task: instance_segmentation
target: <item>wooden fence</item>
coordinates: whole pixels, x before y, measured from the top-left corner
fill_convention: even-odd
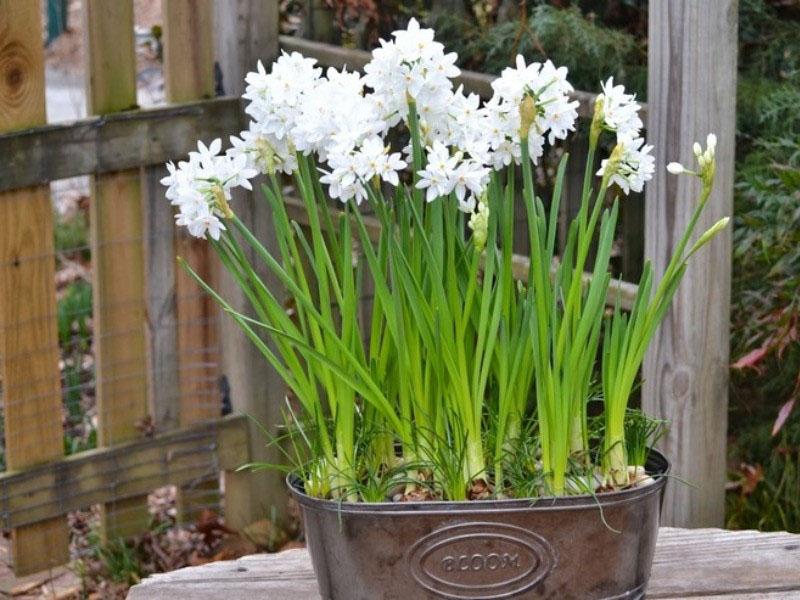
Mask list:
[[[245,308],[245,299],[201,244],[187,238],[172,226],[172,210],[159,183],[165,161],[184,158],[198,139],[208,140],[240,131],[246,123],[239,99],[245,74],[260,58],[267,64],[281,49],[299,51],[329,66],[362,67],[367,53],[278,34],[278,0],[163,0],[166,107],[137,110],[132,1],[84,0],[87,99],[92,118],[69,124],[45,124],[41,2],[0,0],[0,263],[0,380],[4,413],[6,473],[0,474],[0,523],[12,532],[14,567],[21,574],[67,561],[67,512],[94,504],[101,504],[104,530],[110,534],[127,534],[146,527],[145,494],[161,485],[178,485],[185,514],[219,496],[220,473],[224,473],[224,515],[233,528],[241,526],[284,506],[280,476],[233,472],[244,461],[276,459],[244,413],[272,427],[278,426],[285,388],[230,320],[224,319],[175,266],[176,251],[218,284],[235,307]],[[731,238],[724,237],[694,263],[645,367],[644,406],[675,423],[665,446],[675,460],[677,473],[700,487],[672,486],[666,505],[666,522],[684,525],[720,525],[722,518],[727,395],[727,328]],[[736,0],[655,0],[650,3],[650,75],[647,125],[661,164],[672,159],[690,163],[692,141],[713,130],[719,135],[718,185],[704,224],[731,213],[735,84]],[[52,209],[48,182],[91,174],[91,237],[96,395],[98,404],[98,449],[64,457],[62,422],[62,386],[58,357]],[[659,269],[685,220],[694,188],[692,182],[667,180],[661,169],[648,190],[646,210],[628,209],[623,235],[628,250],[642,244]],[[269,245],[270,219],[264,203],[245,196],[237,199],[237,212]],[[490,75],[463,73],[465,88],[486,95],[490,89]],[[224,380],[234,414],[221,419],[219,380]],[[617,280],[612,293],[630,300],[636,285]],[[582,118],[590,114],[593,95],[577,91]],[[215,99],[215,62],[218,67],[225,96]],[[289,210],[302,222],[302,207],[293,205]]]

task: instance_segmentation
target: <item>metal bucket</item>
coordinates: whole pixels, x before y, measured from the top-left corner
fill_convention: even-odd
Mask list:
[[[298,480],[289,476],[289,487],[301,507],[307,541],[322,597],[327,600],[421,600],[425,599],[484,600],[512,598],[604,599],[643,598],[649,576],[658,532],[660,507],[670,464],[662,454],[652,450],[646,469],[657,476],[655,483],[648,486],[593,496],[577,496],[532,500],[505,500],[460,502],[348,503],[317,499],[304,494]]]

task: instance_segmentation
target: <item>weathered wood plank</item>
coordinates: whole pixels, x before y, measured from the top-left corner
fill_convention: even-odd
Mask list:
[[[224,0],[217,0],[215,5],[216,55],[221,72],[224,93],[234,95],[243,94],[245,73],[254,69],[259,59],[268,65],[278,53],[279,12],[277,0],[238,0],[234,3]],[[286,388],[280,378],[241,331],[232,319],[225,317],[221,321],[222,370],[230,389],[230,397],[234,412],[251,415],[274,434],[283,422],[282,414]],[[284,512],[287,498],[280,473],[225,472],[225,518],[236,529],[275,513],[279,518]],[[274,234],[268,209],[260,194],[260,184],[255,184],[256,193],[237,193],[233,203],[238,215],[268,248],[274,249]],[[273,462],[281,460],[275,446],[268,447],[262,432],[251,422],[251,460]],[[248,304],[243,294],[228,273],[223,270],[220,279],[222,293],[237,310],[248,311]],[[266,268],[260,268],[259,274],[269,286],[279,290],[279,284]]]
[[[715,131],[718,137],[715,190],[698,225],[700,232],[725,215],[731,215],[733,207],[737,31],[737,0],[660,0],[649,4],[649,72],[648,95],[652,107],[646,127],[660,165],[646,190],[645,225],[645,257],[653,262],[656,277],[660,277],[688,221],[701,188],[696,178],[670,176],[662,166],[670,160],[693,166],[692,143]],[[672,421],[670,431],[660,444],[673,461],[673,471],[692,485],[670,486],[666,493],[663,516],[665,524],[694,527],[720,525],[724,520],[729,353],[731,250],[731,227],[693,258],[671,308],[657,334],[643,364],[642,405],[649,414]]]
[[[339,68],[346,67],[350,70],[361,70],[370,59],[370,52],[338,46],[291,36],[281,35],[280,40],[280,48],[287,52],[299,52],[308,57],[316,59],[321,65]],[[456,81],[456,85],[463,84],[466,92],[474,92],[485,98],[492,95],[491,82],[497,77],[494,75],[464,70]],[[579,116],[583,118],[591,118],[593,111],[596,94],[583,91],[575,91],[571,96],[580,102],[578,110]],[[642,119],[646,118],[647,110],[647,104],[642,104]]]
[[[146,318],[148,361],[148,388],[149,408],[156,431],[161,432],[178,427],[180,418],[179,401],[180,392],[178,370],[177,339],[177,315],[175,281],[176,262],[175,257],[173,208],[165,196],[165,187],[159,182],[167,173],[166,167],[159,165],[143,168],[142,183],[144,216],[143,223],[146,302]]]
[[[199,424],[125,444],[91,450],[20,471],[8,471],[0,474],[0,523],[7,528],[30,524],[94,504],[138,498],[158,487],[166,485],[186,485],[196,481],[216,479],[221,469],[234,469],[248,461],[248,425],[244,416],[232,416],[216,421]]]
[[[220,310],[211,297],[203,292],[189,274],[181,267],[174,272],[177,310],[177,355],[179,388],[178,409],[180,424],[186,425],[220,417],[222,404],[219,382],[219,346],[218,325]],[[214,93],[213,0],[166,0],[163,5],[164,29],[164,64],[167,102],[176,103],[211,97]],[[193,237],[182,227],[174,233],[175,252],[191,266],[193,270],[212,286],[216,287],[219,263],[207,242]],[[200,507],[215,506],[219,501],[219,481],[209,481],[181,489],[177,499],[180,520],[193,521]]]
[[[0,384],[3,400],[6,466],[11,469],[20,469],[60,457],[63,453],[58,342],[55,318],[56,311],[52,211],[48,187],[36,187],[0,194]],[[44,70],[41,24],[41,3],[0,0],[0,132],[45,123]],[[56,566],[68,559],[68,533],[66,520],[62,517],[12,530],[12,549],[15,573],[21,575]]]
[[[694,597],[711,598],[770,598],[800,598],[800,536],[786,533],[732,532],[715,529],[687,530],[664,527],[660,530],[647,597],[672,600]],[[178,597],[190,597],[197,600],[216,600],[224,598],[280,598],[284,600],[319,600],[319,595],[307,551],[299,549],[270,555],[266,554],[248,556],[238,560],[214,563],[153,576],[131,589],[128,600],[157,600]]]
[[[163,4],[164,36],[164,63],[166,96],[169,102],[177,103],[213,97],[214,89],[213,0],[165,0]]]
[[[92,180],[90,210],[90,231],[91,237],[95,373],[98,415],[98,445],[108,446],[135,439],[141,435],[140,426],[148,417],[147,366],[143,240],[143,215],[139,169],[99,175]],[[133,27],[133,4],[129,2],[106,2],[102,0],[85,0],[84,7],[87,104],[88,112],[102,115],[136,107],[136,68]],[[125,537],[143,530],[149,522],[145,498],[131,498],[104,504],[102,523],[104,535]]]
[[[0,191],[15,189],[81,175],[108,173],[142,166],[159,164],[171,160],[184,160],[189,151],[196,149],[197,139],[208,140],[226,136],[241,129],[240,120],[241,102],[239,98],[219,98],[173,106],[131,111],[89,118],[69,123],[30,128],[0,135],[0,154],[3,158],[4,168],[0,170]]]
[[[180,393],[180,424],[185,425],[220,416],[221,404],[218,391],[218,351],[217,320],[219,313],[214,302],[183,269],[178,269],[175,275],[178,325],[177,338]],[[174,103],[212,96],[214,89],[213,0],[167,0],[164,5],[164,60],[167,100]],[[212,256],[208,242],[191,237],[183,227],[175,234],[175,251],[205,280],[215,286],[217,263]]]

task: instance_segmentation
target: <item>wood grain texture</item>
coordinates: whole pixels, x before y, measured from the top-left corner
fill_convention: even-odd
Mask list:
[[[157,435],[151,438],[74,454],[60,460],[22,470],[0,473],[0,496],[2,524],[5,528],[28,525],[97,503],[123,502],[132,498],[137,500],[144,494],[164,485],[186,485],[198,481],[217,480],[220,469],[235,469],[249,459],[248,425],[244,416],[231,416],[215,422],[199,424]],[[35,549],[40,553],[45,546],[40,546]]]
[[[216,58],[221,70],[224,94],[239,95],[244,92],[244,78],[247,72],[254,69],[259,58],[266,66],[277,56],[279,13],[277,0],[217,0],[215,4]],[[281,411],[284,405],[285,385],[231,318],[221,318],[222,371],[230,389],[230,397],[234,412],[251,415],[274,433],[283,422]],[[269,518],[274,508],[279,517],[285,512],[287,498],[281,476],[276,472],[229,472],[225,472],[225,514],[227,522],[238,528],[258,519]],[[234,198],[233,206],[238,215],[269,249],[276,250],[269,211],[261,195],[260,182],[254,184],[255,193],[239,193]],[[268,448],[263,433],[251,423],[251,460],[273,462],[280,459],[274,447]],[[222,294],[237,310],[248,311],[247,301],[230,276],[223,270],[220,279]],[[267,268],[259,268],[259,275],[274,289],[280,289],[278,283]],[[243,115],[242,124],[247,122]]]
[[[35,42],[41,39],[41,7],[35,2],[26,3],[15,0],[0,0],[0,131],[4,132],[39,125],[45,122],[44,83],[44,56],[42,44]]]
[[[148,388],[149,408],[156,431],[161,432],[176,428],[180,423],[179,398],[180,394],[177,346],[177,314],[175,280],[176,265],[175,254],[175,232],[173,209],[165,195],[166,188],[159,181],[168,173],[164,166],[151,166],[142,169],[142,182],[144,217],[143,222],[146,301],[146,319],[148,362]]]
[[[101,115],[135,108],[137,104],[136,91],[136,77],[134,47],[133,14],[133,2],[126,0],[111,2],[104,0],[84,0],[84,24],[85,40],[87,104],[89,113]]]
[[[3,402],[6,464],[8,469],[21,469],[61,457],[63,453],[63,431],[61,421],[61,397],[56,312],[52,210],[48,187],[36,187],[0,194],[0,395]],[[40,3],[0,0],[0,132],[39,125],[45,123],[44,75]],[[68,533],[66,519],[60,517],[12,531],[12,550],[15,574],[21,575],[52,567],[68,559]]]
[[[692,598],[737,598],[741,600],[761,598],[771,600],[800,597],[800,536],[783,533],[768,534],[750,531],[731,532],[715,529],[685,530],[664,527],[660,530],[647,597],[668,600]],[[308,553],[302,548],[274,554],[263,554],[244,557],[236,561],[217,562],[150,577],[131,589],[127,600],[159,600],[178,597],[190,597],[197,600],[276,598],[283,600],[320,600]]]
[[[164,0],[162,7],[164,26],[164,68],[166,94],[169,102],[176,103],[214,97],[213,42],[213,0]]]
[[[143,213],[140,174],[138,169],[97,176],[93,179],[90,207],[90,240],[93,264],[93,306],[96,388],[98,412],[98,445],[109,446],[138,438],[149,414],[147,376],[148,361],[146,338],[143,235]],[[84,6],[87,106],[90,113],[102,115],[129,109],[136,106],[136,69],[133,34],[133,3],[128,1],[85,0]],[[145,497],[120,499],[104,504],[102,522],[103,534],[112,537],[133,535],[146,528],[149,522]]]
[[[692,143],[715,131],[718,137],[715,190],[697,229],[701,231],[732,211],[735,125],[737,27],[737,2],[733,0],[659,0],[649,4],[649,72],[648,95],[651,108],[646,128],[659,165],[647,188],[645,216],[645,257],[651,260],[657,277],[664,269],[694,207],[701,187],[695,178],[670,176],[662,165],[672,160],[693,166]],[[652,415],[671,420],[672,426],[661,446],[673,462],[673,473],[692,484],[669,486],[664,505],[664,522],[673,525],[696,527],[722,524],[724,516],[724,487],[726,476],[726,446],[728,390],[731,237],[729,228],[693,258],[672,307],[656,335],[643,367],[642,405]]]
[[[177,299],[177,358],[179,390],[178,405],[179,422],[184,425],[217,418],[221,415],[221,396],[219,382],[219,370],[218,331],[220,311],[210,296],[204,293],[184,269],[177,268],[174,282]],[[164,61],[167,102],[176,103],[212,97],[214,92],[213,0],[166,0],[163,5],[164,31]],[[209,284],[216,287],[219,262],[206,241],[192,238],[182,226],[175,234],[175,251]],[[195,520],[198,512],[207,507],[215,507],[219,502],[219,487],[217,479],[182,488],[177,498],[179,518],[190,522]]]
[[[215,38],[215,58],[221,70],[223,94],[239,96],[244,92],[246,74],[255,69],[259,59],[267,66],[278,54],[278,35],[277,31],[279,15],[277,0],[215,0],[214,8]]]
[[[180,423],[184,425],[220,416],[221,403],[218,382],[218,341],[217,328],[219,312],[214,302],[197,284],[185,270],[178,268],[175,274],[178,325],[177,338],[180,397]],[[164,58],[167,100],[173,103],[196,100],[213,95],[213,0],[167,0],[164,5]],[[188,262],[198,275],[215,287],[218,262],[207,242],[191,237],[183,227],[175,233],[176,254]]]
[[[184,160],[189,151],[196,149],[197,138],[207,140],[225,136],[240,129],[241,102],[239,98],[221,98],[173,106],[168,106],[89,118],[70,123],[42,126],[0,135],[0,154],[3,158],[4,168],[0,170],[0,192],[81,175],[109,173],[141,166],[162,164],[169,160]]]
[[[96,386],[99,418],[98,443],[103,447],[134,439],[139,436],[139,421],[148,415],[145,339],[144,265],[142,235],[141,185],[138,172],[127,172],[99,177],[93,182],[90,208],[90,228],[92,240],[94,313],[94,347],[96,358]]]

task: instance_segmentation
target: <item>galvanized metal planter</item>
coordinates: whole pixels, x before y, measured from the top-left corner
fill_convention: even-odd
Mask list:
[[[642,598],[648,581],[658,531],[660,507],[667,478],[660,476],[653,485],[600,495],[528,500],[390,503],[344,503],[305,496],[296,478],[289,477],[289,487],[301,506],[307,540],[322,597],[327,600],[421,600],[426,599],[483,600],[514,598],[604,599]],[[646,470],[654,475],[667,475],[669,464],[662,454],[652,450]]]

